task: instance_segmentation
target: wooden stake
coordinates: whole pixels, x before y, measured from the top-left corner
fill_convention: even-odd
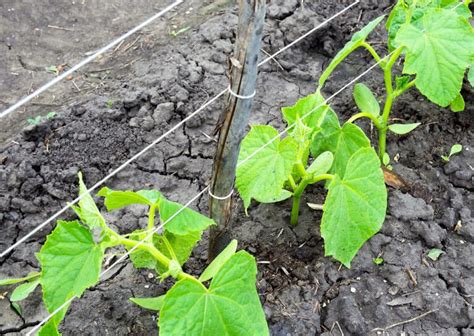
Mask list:
[[[227,245],[230,241],[232,236],[231,229],[232,196],[225,199],[218,199],[228,195],[233,189],[235,177],[235,172],[241,141],[245,133],[253,103],[253,98],[239,98],[232,94],[228,93],[226,99],[226,105],[216,128],[219,133],[219,139],[213,167],[213,173],[210,188],[211,194],[218,197],[210,197],[210,217],[214,219],[218,226],[211,227],[209,245],[209,260],[214,259]],[[234,55],[230,62],[230,89],[239,96],[248,97],[252,96],[256,89],[256,84],[258,61],[262,36],[263,34],[266,0],[239,0],[239,20],[237,40],[234,49]]]

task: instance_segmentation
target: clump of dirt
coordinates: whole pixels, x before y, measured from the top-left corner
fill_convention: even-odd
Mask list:
[[[398,158],[393,169],[411,185],[408,193],[390,189],[388,215],[382,230],[363,247],[348,270],[323,254],[323,242],[319,232],[321,213],[302,206],[298,227],[289,227],[290,202],[274,204],[253,204],[246,217],[237,196],[234,200],[234,235],[241,245],[255,256],[259,265],[258,288],[272,335],[377,335],[380,329],[407,320],[386,331],[392,334],[470,335],[473,325],[472,296],[474,292],[474,276],[471,259],[474,249],[474,231],[472,186],[474,158],[472,148],[472,92],[466,87],[467,112],[456,114],[437,108],[413,91],[401,98],[392,117],[423,124],[406,137],[390,137],[388,151]],[[6,249],[77,194],[76,173],[81,170],[90,186],[226,87],[227,60],[232,53],[237,17],[235,8],[227,8],[183,35],[143,54],[130,68],[127,80],[113,87],[113,105],[109,97],[97,95],[64,108],[57,118],[37,126],[30,126],[0,150],[0,250]],[[335,53],[352,34],[370,20],[389,10],[390,1],[364,1],[354,10],[346,13],[300,44],[261,68],[251,122],[283,128],[279,107],[293,104],[298,98],[313,91],[321,71]],[[219,101],[110,180],[108,186],[119,189],[158,188],[171,199],[185,203],[206,186],[210,176],[215,145],[212,133],[223,103]],[[64,334],[119,335],[142,335],[156,332],[156,314],[138,308],[127,300],[133,296],[156,296],[162,294],[171,283],[161,283],[147,272],[133,269],[130,264],[122,264],[72,305],[61,329]],[[350,3],[321,0],[313,3],[274,0],[270,2],[263,49],[272,53]],[[11,310],[9,300],[0,300],[0,334],[13,334],[25,331],[46,315],[38,289],[22,305],[24,313],[20,317]],[[39,268],[34,255],[50,230],[52,225],[0,260],[0,276],[18,276]],[[369,58],[362,52],[346,61],[328,85],[326,95],[334,92],[368,67]],[[146,226],[146,212],[138,206],[107,214],[107,220],[123,233]],[[340,116],[347,119],[355,110],[349,87],[331,103]],[[206,243],[204,239],[185,268],[189,272],[199,275],[206,263]],[[324,198],[324,188],[310,187],[302,202],[321,203]],[[380,73],[376,70],[362,80],[382,96]],[[464,144],[464,151],[446,163],[439,159],[455,143]],[[445,251],[436,262],[426,256],[433,247]],[[203,196],[192,207],[207,213],[207,199]],[[382,27],[370,36],[375,42],[384,37]],[[377,256],[385,260],[380,266],[372,262]],[[361,125],[375,138],[368,125]]]

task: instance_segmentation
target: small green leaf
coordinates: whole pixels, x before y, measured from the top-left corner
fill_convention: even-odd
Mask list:
[[[47,309],[51,313],[73,296],[81,296],[85,289],[95,284],[99,279],[99,274],[103,257],[103,251],[99,245],[95,244],[91,233],[76,221],[70,222],[58,221],[57,228],[48,236],[46,241],[37,256],[42,268],[40,282],[43,289],[43,299]]]
[[[20,316],[22,316],[22,309],[20,305],[16,302],[12,302],[11,305],[15,312]]]
[[[278,133],[272,126],[253,126],[242,142],[241,149],[239,156],[239,162],[236,173],[236,186],[243,200],[245,209],[248,209],[252,198],[263,203],[269,203],[282,200],[291,197],[291,193],[283,189],[284,185],[292,171],[293,166],[296,161],[298,144],[290,137],[280,140]]]
[[[87,225],[91,228],[98,227],[106,227],[105,221],[97,207],[93,199],[88,192],[86,186],[83,181],[82,175],[79,171],[79,195],[84,195],[78,203],[80,209],[79,214],[82,222]]]
[[[451,111],[454,112],[459,112],[464,111],[465,107],[465,102],[463,96],[460,94],[458,94],[458,95],[451,104],[450,107]]]
[[[161,193],[155,190],[142,190],[137,192],[129,191],[115,191],[105,187],[99,191],[97,195],[105,198],[104,203],[108,211],[110,211],[121,208],[131,205],[135,204],[139,204],[151,206],[158,203],[162,197]]]
[[[314,158],[326,151],[332,152],[334,156],[334,162],[330,171],[332,173],[336,173],[343,176],[349,159],[355,152],[362,148],[370,147],[370,141],[362,130],[356,125],[351,123],[347,123],[341,128],[338,118],[334,111],[329,110],[321,126],[321,131],[315,137],[311,146],[311,152]]]
[[[28,276],[21,278],[5,279],[1,279],[0,282],[0,286],[4,286],[8,285],[15,284],[31,280],[36,278],[40,276],[41,273],[37,272],[33,272],[28,275]]]
[[[11,295],[10,300],[14,302],[24,300],[31,293],[32,293],[39,284],[40,280],[36,279],[31,282],[28,282],[23,284],[19,286],[13,291]]]
[[[160,336],[185,335],[189,336],[200,335],[227,335],[264,336],[270,334],[255,286],[257,269],[254,258],[243,250],[232,256],[223,266],[212,280],[208,290],[199,280],[187,279],[177,282],[166,294],[163,307],[160,312],[159,322]]]
[[[474,56],[474,38],[473,29],[467,19],[450,10],[440,9],[428,9],[421,19],[412,24],[404,24],[400,29],[396,38],[396,43],[407,49],[403,73],[416,75],[415,84],[422,94],[435,103],[443,107],[447,106],[457,97],[460,92],[464,75]]]
[[[321,121],[330,107],[326,104],[323,96],[319,93],[315,93],[299,99],[294,106],[282,107],[282,114],[289,127],[290,126],[296,123],[298,119],[306,126],[310,128],[313,134],[318,132]],[[298,124],[288,133],[296,139],[298,136],[293,133],[298,132]]]
[[[396,76],[395,80],[396,84],[396,90],[402,92],[406,90],[408,85],[411,81],[411,77],[406,75],[402,75],[404,76]]]
[[[409,124],[392,124],[388,126],[389,130],[396,134],[400,135],[404,135],[409,133],[411,132],[418,127],[422,123],[411,123]]]
[[[60,74],[59,73],[59,71],[57,67],[55,66],[47,66],[49,67],[45,67],[46,72],[55,74],[56,75]]]
[[[162,308],[164,301],[165,295],[160,295],[162,296],[151,298],[130,298],[129,300],[139,306],[146,309],[154,311],[158,311]]]
[[[334,159],[334,157],[332,153],[328,151],[321,153],[312,163],[306,170],[308,174],[312,174],[314,176],[325,174],[331,169]]]
[[[216,224],[213,220],[195,211],[174,202],[169,201],[162,197],[159,202],[159,211],[161,223],[164,224],[165,230],[176,235],[185,236],[193,232],[198,232],[200,233],[205,230],[210,226]]]
[[[355,101],[361,112],[366,112],[371,114],[377,118],[380,114],[380,106],[377,100],[370,89],[366,85],[359,83],[355,85],[353,94]]]
[[[384,261],[384,259],[380,257],[375,258],[373,260],[374,264],[379,265],[381,265]]]
[[[384,153],[382,160],[382,162],[384,166],[388,166],[390,164],[391,160],[391,159],[388,153]]]
[[[232,240],[228,245],[209,265],[204,271],[199,278],[199,281],[202,282],[209,280],[215,276],[226,262],[235,254],[237,248],[237,244],[238,244],[237,240]]]
[[[427,255],[431,260],[436,261],[437,261],[441,254],[442,254],[446,253],[440,249],[434,248],[430,250]]]
[[[319,80],[319,89],[323,87],[328,77],[337,66],[339,64],[350,54],[355,50],[361,46],[371,32],[378,26],[385,16],[380,16],[369,23],[358,32],[353,35],[351,39],[336,55],[327,68],[321,76]]]
[[[385,218],[387,203],[387,192],[384,181],[384,176],[380,166],[380,161],[373,148],[363,148],[356,152],[348,161],[345,176],[336,175],[329,185],[329,191],[324,205],[321,226],[321,235],[324,239],[325,251],[325,256],[332,256],[349,268],[351,261],[365,242],[380,230]]]
[[[463,148],[462,145],[458,144],[456,144],[452,146],[450,152],[449,157],[450,157],[461,152]]]
[[[56,116],[56,112],[50,112],[46,115],[46,119],[51,119],[55,117]]]

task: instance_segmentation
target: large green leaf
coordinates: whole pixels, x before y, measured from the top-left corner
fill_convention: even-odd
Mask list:
[[[358,126],[351,123],[347,123],[341,128],[337,115],[331,110],[329,110],[322,124],[320,131],[313,140],[311,151],[314,158],[326,151],[331,151],[334,155],[334,161],[330,172],[340,174],[338,175],[343,176],[349,159],[355,152],[364,147],[370,147],[370,141],[364,133]]]
[[[384,176],[380,166],[380,161],[373,148],[363,148],[356,152],[348,162],[344,176],[336,175],[329,185],[329,191],[323,209],[323,215],[321,225],[321,234],[324,239],[325,247],[325,254],[333,257],[348,267],[358,251],[367,240],[380,230],[384,220],[387,206],[387,192],[384,181]]]
[[[97,195],[105,198],[104,203],[108,211],[110,211],[124,207],[134,204],[139,204],[151,206],[157,204],[162,197],[161,193],[155,190],[142,190],[137,192],[129,191],[115,191],[105,187],[99,191]]]
[[[93,199],[87,190],[88,190],[82,179],[82,173],[79,173],[79,195],[84,195],[78,203],[79,209],[76,206],[75,210],[82,222],[87,225],[91,228],[98,227],[105,227],[106,225],[105,221],[97,207]]]
[[[368,35],[375,29],[384,18],[386,16],[380,16],[367,24],[367,25],[358,32],[354,34],[349,42],[338,52],[325,71],[324,71],[319,80],[319,89],[321,89],[325,83],[327,79],[334,69],[350,54],[355,50],[361,46],[363,42],[367,39]]]
[[[54,231],[48,236],[45,243],[37,256],[42,268],[40,282],[43,289],[43,299],[48,311],[52,312],[73,296],[81,296],[85,289],[95,284],[99,279],[99,274],[103,257],[103,251],[99,245],[95,244],[91,233],[76,221],[71,222],[59,221]]]
[[[269,334],[263,311],[255,286],[257,269],[254,258],[244,251],[240,251],[231,257],[219,271],[213,279],[208,290],[199,280],[186,279],[176,283],[166,295],[164,303],[160,313],[159,323],[160,335],[165,336],[183,335],[190,336],[218,335],[223,336],[264,336]]]
[[[177,203],[166,200],[164,197],[159,200],[159,206],[160,219],[166,230],[167,231],[176,235],[184,236],[194,232],[198,232],[200,233],[205,230],[210,226],[216,224],[213,220],[197,212]]]
[[[429,9],[424,16],[420,19],[418,24],[406,24],[401,27],[396,38],[396,44],[406,47],[407,51],[403,73],[416,75],[415,84],[422,94],[435,103],[443,107],[448,106],[458,95],[461,89],[465,72],[474,57],[474,30],[466,19],[451,10],[439,9]]]
[[[272,126],[253,126],[242,142],[239,157],[239,162],[236,174],[236,186],[243,200],[245,209],[249,207],[252,198],[262,203],[269,203],[279,201],[291,197],[291,193],[283,189],[284,185],[290,174],[297,157],[298,144],[290,137],[280,140],[278,133]]]
[[[460,0],[418,0],[414,5],[413,1],[409,1],[399,0],[398,2],[391,12],[386,25],[388,33],[388,39],[389,51],[395,50],[395,38],[401,26],[406,23],[410,10],[412,13],[410,22],[418,26],[420,20],[426,13],[428,9],[441,8],[452,10],[456,14],[467,19],[473,16],[467,5],[460,3]]]

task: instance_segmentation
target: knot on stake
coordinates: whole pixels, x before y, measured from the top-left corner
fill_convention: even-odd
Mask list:
[[[231,89],[231,85],[229,83],[228,89],[229,93],[233,96],[239,99],[243,99],[244,100],[253,98],[256,94],[256,90],[250,95],[246,96],[240,95],[236,93]]]
[[[208,188],[208,192],[211,197],[217,200],[225,200],[229,198],[233,195],[234,191],[234,189],[232,189],[230,193],[226,196],[221,197],[219,196],[214,195],[211,191],[211,188]]]

